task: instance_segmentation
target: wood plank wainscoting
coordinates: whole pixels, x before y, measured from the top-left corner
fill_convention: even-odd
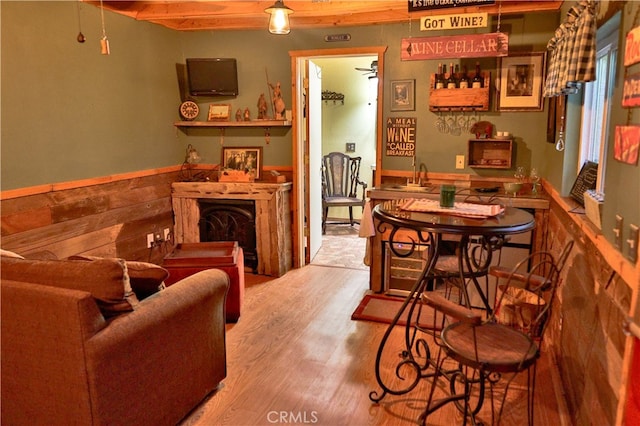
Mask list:
[[[166,168],[56,184],[49,184],[1,192],[1,226],[2,248],[26,255],[47,251],[59,258],[80,254],[115,257],[160,263],[169,244],[150,249],[146,245],[146,234],[168,228],[173,231],[173,214],[171,206],[171,184],[179,179],[180,165]]]
[[[548,249],[557,254],[567,240],[575,240],[573,250],[561,276],[562,280],[558,295],[558,307],[553,310],[546,341],[559,371],[569,414],[574,425],[623,425],[622,411],[628,386],[638,386],[638,378],[630,377],[629,370],[632,342],[632,337],[625,336],[623,326],[627,317],[637,309],[640,280],[640,263],[632,264],[604,238],[601,232],[583,216],[572,213],[575,206],[572,200],[560,196],[555,189],[545,184],[545,190],[552,195],[547,230]]]
[[[175,217],[175,234],[177,243],[191,243],[200,242],[200,232],[199,228],[200,212],[198,204],[198,199],[254,200],[256,217],[256,245],[258,260],[257,273],[262,275],[281,276],[292,268],[292,250],[290,194],[293,183],[251,183],[229,182],[180,182],[172,184],[172,200]]]

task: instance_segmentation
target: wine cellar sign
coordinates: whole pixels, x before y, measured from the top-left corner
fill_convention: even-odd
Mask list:
[[[403,38],[401,42],[401,60],[422,60],[446,58],[467,58],[490,57],[501,57],[508,56],[508,35],[503,33],[489,33],[487,34],[461,35],[436,37],[408,38]]]
[[[416,135],[416,122],[418,120],[414,117],[387,117],[386,134],[386,156],[393,156],[412,157],[415,155]]]

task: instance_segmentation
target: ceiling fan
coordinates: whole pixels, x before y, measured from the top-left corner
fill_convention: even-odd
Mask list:
[[[374,60],[371,64],[370,68],[366,68],[356,67],[355,69],[359,71],[363,71],[366,72],[362,75],[373,74],[368,77],[369,79],[376,78],[377,78],[378,66],[378,61]]]

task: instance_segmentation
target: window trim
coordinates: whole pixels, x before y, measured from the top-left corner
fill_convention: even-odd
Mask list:
[[[607,73],[608,79],[604,83],[604,90],[606,94],[603,100],[601,120],[602,131],[597,162],[599,166],[596,184],[596,191],[604,193],[605,178],[609,140],[612,133],[610,129],[610,122],[613,94],[615,86],[619,53],[620,19],[620,13],[618,13],[597,30],[597,46],[596,61],[600,60],[603,56],[607,56]],[[587,145],[594,145],[585,141],[592,140],[595,126],[592,115],[598,114],[589,108],[593,104],[587,100],[599,95],[593,93],[598,89],[597,81],[585,83],[583,95],[583,106],[581,120],[581,129],[579,151],[579,159],[576,172],[577,174],[585,162],[596,160],[589,154]]]

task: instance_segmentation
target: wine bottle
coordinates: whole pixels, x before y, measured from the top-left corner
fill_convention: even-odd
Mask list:
[[[449,68],[449,76],[446,82],[446,87],[449,89],[455,89],[457,85],[457,84],[455,76],[453,63],[450,63]]]
[[[475,74],[474,77],[472,81],[472,87],[475,88],[482,88],[484,84],[481,74],[479,62],[476,62],[475,70]]]
[[[444,88],[445,83],[444,79],[443,68],[443,66],[441,62],[438,66],[438,72],[436,76],[435,87],[435,89],[440,89]]]
[[[463,70],[461,75],[459,79],[459,85],[458,83],[459,88],[469,88],[469,80],[466,66],[463,66]]]

